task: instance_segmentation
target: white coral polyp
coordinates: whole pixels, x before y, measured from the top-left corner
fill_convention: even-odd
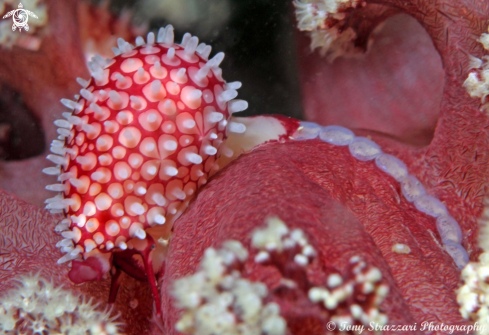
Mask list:
[[[244,262],[249,254],[239,241],[225,241],[221,249],[210,248],[205,251],[197,273],[176,280],[173,286],[172,293],[176,300],[176,306],[183,309],[183,314],[175,326],[178,331],[203,335],[216,335],[261,334],[280,335],[285,334],[286,322],[279,314],[279,306],[273,303],[264,304],[263,299],[269,294],[265,284],[253,282],[242,278],[239,272],[231,270],[231,266],[236,262]]]
[[[479,262],[471,262],[463,269],[461,275],[464,285],[459,288],[457,294],[457,302],[459,303],[460,307],[459,311],[464,318],[477,322],[480,326],[477,330],[477,334],[487,334],[487,329],[489,329],[489,285],[487,281],[489,277],[489,252],[483,252],[479,258]]]
[[[473,72],[469,73],[468,77],[463,84],[469,94],[473,98],[481,98],[482,102],[489,93],[489,70],[483,70],[481,71]]]
[[[487,103],[486,98],[489,93],[489,56],[483,56],[482,59],[469,55],[469,70],[471,70],[463,85],[471,98],[480,98],[483,105],[480,110],[489,112],[489,103]],[[484,49],[489,51],[489,34],[483,33],[478,41],[483,45]]]
[[[482,43],[484,48],[487,50],[489,50],[489,34],[485,33],[483,33],[480,38],[479,40],[481,44]]]
[[[102,334],[112,335],[121,334],[119,330],[120,324],[113,320],[117,317],[112,316],[109,310],[101,311],[90,301],[86,301],[83,297],[74,295],[69,291],[55,286],[50,282],[36,275],[34,276],[25,276],[18,279],[19,285],[16,289],[12,289],[0,298],[0,332],[7,335],[22,334],[32,332],[41,333],[45,331],[50,334]]]
[[[298,22],[298,28],[303,31],[311,31],[316,29],[323,24],[327,16],[327,12],[319,10],[316,4],[309,3],[305,3],[298,1],[294,1],[294,5],[296,8],[296,14]]]
[[[282,251],[284,247],[284,244],[282,240],[285,235],[289,233],[289,229],[287,227],[280,219],[276,218],[270,218],[267,222],[267,227],[264,229],[259,229],[255,230],[252,236],[252,246],[258,249],[265,249],[269,251],[273,250]]]
[[[297,26],[299,30],[308,32],[311,39],[311,50],[320,49],[320,55],[327,57],[328,61],[332,62],[335,58],[346,55],[354,54],[358,54],[359,50],[354,46],[353,42],[357,36],[353,29],[349,28],[345,29],[340,33],[338,26],[338,22],[343,21],[346,17],[345,9],[356,8],[362,4],[356,0],[295,0],[293,3],[296,9],[295,13],[298,22]]]

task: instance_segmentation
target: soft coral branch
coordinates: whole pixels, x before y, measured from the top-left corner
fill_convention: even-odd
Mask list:
[[[406,80],[412,79],[412,87],[421,89],[417,92],[420,99],[433,99],[434,103],[430,109],[420,113],[418,123],[414,122],[408,123],[413,128],[423,123],[424,118],[432,117],[439,98],[439,116],[431,143],[423,148],[415,148],[410,139],[401,144],[398,140],[366,130],[363,135],[370,135],[391,153],[403,159],[422,183],[432,188],[431,192],[441,200],[452,199],[456,218],[463,225],[462,229],[466,231],[465,240],[469,254],[474,251],[474,258],[479,251],[476,243],[477,219],[482,213],[483,206],[482,201],[489,179],[489,163],[487,152],[489,144],[487,133],[489,119],[486,114],[479,111],[479,101],[470,97],[463,86],[470,68],[469,64],[473,57],[481,58],[486,52],[479,40],[482,33],[486,31],[489,14],[489,6],[487,2],[405,1],[366,1],[366,8],[349,11],[344,24],[359,11],[366,10],[372,6],[388,8],[384,13],[392,15],[401,12],[411,15],[422,25],[432,41],[441,58],[444,74],[444,84],[441,100],[431,88],[421,90],[422,85],[437,84],[429,78],[406,77]],[[304,93],[306,100],[306,114],[313,115],[317,119],[330,119],[320,114],[327,115],[334,112],[324,108],[328,102],[318,96],[326,80],[316,80],[316,86],[308,84],[313,72],[316,76],[320,69],[327,68],[318,61],[313,62],[308,58],[303,67],[303,78],[308,91]],[[385,111],[379,119],[388,133],[395,137],[397,128],[390,132],[389,127],[390,120],[403,115],[403,111],[417,105],[405,100],[406,94],[411,100],[414,92],[407,86],[400,85],[402,89],[393,104],[379,104],[378,108]],[[335,74],[328,83],[345,83],[350,71],[347,61],[340,61],[334,66],[345,71],[333,69],[324,71],[324,75]],[[385,92],[391,92],[390,86],[398,85],[395,81],[390,83],[388,89],[372,89],[374,98],[384,99]],[[380,75],[359,67],[352,68],[359,70],[355,78],[363,79],[365,75],[374,76]],[[427,59],[423,52],[416,55],[419,62],[432,62],[431,58]],[[382,61],[386,63],[397,59],[389,53]],[[371,78],[359,81],[358,90],[362,89],[361,84],[370,82]],[[355,120],[353,111],[343,118]],[[426,69],[427,75],[437,75],[431,68]],[[362,60],[369,62],[371,54],[367,53]],[[409,137],[418,136],[414,129]],[[390,49],[396,48],[396,43],[392,43]],[[382,19],[387,19],[389,15],[384,15]],[[359,104],[352,107],[363,107]],[[373,81],[377,86],[379,81]]]

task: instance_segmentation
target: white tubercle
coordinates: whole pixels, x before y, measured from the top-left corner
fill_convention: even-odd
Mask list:
[[[153,96],[157,96],[160,91],[162,87],[161,81],[159,80],[155,80],[151,83],[150,88],[151,92]]]
[[[42,172],[48,175],[59,175],[60,173],[60,168],[58,167],[48,167],[43,169]]]
[[[117,40],[118,48],[122,53],[130,52],[133,48],[132,45],[131,45],[123,39],[122,38],[118,38]]]
[[[207,60],[212,50],[212,47],[203,43],[202,43],[197,47],[196,52],[205,60]]]
[[[225,88],[226,90],[228,89],[232,89],[236,90],[241,88],[242,87],[242,83],[238,81],[234,81],[236,82],[229,82],[225,84]]]
[[[61,103],[67,107],[73,110],[80,111],[82,107],[83,106],[74,101],[67,99],[60,99]]]
[[[230,100],[228,103],[228,111],[233,114],[234,113],[240,112],[246,110],[248,107],[248,102],[244,100],[236,99],[234,100]]]
[[[217,153],[217,149],[214,147],[209,145],[205,145],[203,149],[206,154],[209,155],[213,155]]]
[[[72,186],[73,185],[75,187],[80,188],[84,187],[86,184],[86,183],[79,179],[74,178],[70,178],[69,180]]]
[[[122,86],[127,84],[128,82],[124,76],[119,73],[115,73],[117,74],[114,74],[114,76],[116,79],[118,83],[118,84]]]
[[[167,45],[172,45],[174,42],[174,29],[172,25],[167,25],[165,29],[165,32],[164,37],[162,42]]]
[[[50,184],[52,185],[47,185],[46,188],[48,190],[58,192],[65,192],[67,190],[67,186],[64,184]]]
[[[162,60],[164,64],[173,66],[177,66],[182,62],[176,57],[176,53],[175,48],[172,47],[168,49],[167,54],[162,56]]]
[[[108,65],[109,61],[105,59],[100,55],[99,54],[95,54],[92,58],[91,60],[92,62],[97,64],[99,67],[104,68]]]
[[[68,231],[65,231],[61,233],[62,237],[63,237],[66,239],[71,239],[76,243],[80,240],[81,236],[81,230],[76,227],[73,227],[72,230]]]
[[[143,108],[143,101],[142,99],[132,95],[131,94],[130,99],[133,105],[132,107],[139,110]]]
[[[112,102],[114,105],[118,105],[122,104],[122,99],[120,95],[117,91],[111,90],[108,94],[109,98]]]
[[[193,36],[189,33],[185,33],[182,38],[182,42],[180,44],[184,49],[186,45],[191,38]]]
[[[146,238],[146,234],[144,230],[140,228],[135,232],[134,236],[140,239],[144,239]]]
[[[227,102],[237,97],[238,94],[236,90],[232,89],[230,89],[222,92],[220,96],[217,97],[219,101],[223,102]]]
[[[182,164],[187,165],[194,164],[198,164],[202,163],[202,157],[199,155],[195,153],[191,152],[184,152],[184,154],[180,156],[180,153],[178,157]],[[182,156],[183,158],[180,157]]]
[[[85,252],[89,252],[96,248],[97,247],[96,243],[92,240],[91,239],[87,239],[84,241],[85,251]]]
[[[161,225],[165,223],[166,221],[165,217],[162,215],[158,214],[154,217],[154,221],[159,225]]]
[[[94,101],[94,94],[89,91],[85,89],[81,89],[80,91],[80,95],[85,99],[88,101]]]
[[[65,117],[67,118],[66,119],[71,123],[74,125],[78,125],[82,124],[82,119],[76,116],[70,115]]]
[[[175,82],[179,84],[183,84],[187,83],[188,79],[186,72],[186,68],[180,68],[179,70],[175,69],[170,72],[170,78]]]
[[[65,147],[61,147],[51,146],[50,149],[51,152],[58,155],[63,156],[66,154],[66,149]]]
[[[57,194],[57,195],[51,198],[46,199],[45,202],[46,203],[58,202],[59,201],[64,199],[62,194]]]
[[[72,222],[76,224],[79,227],[84,227],[87,219],[86,220],[86,216],[83,214],[81,214],[77,216],[73,215],[71,217]]]
[[[79,77],[77,78],[76,79],[77,83],[83,88],[89,87],[88,86],[90,82],[88,80],[84,80],[84,79]]]
[[[166,77],[167,73],[167,72],[166,68],[163,68],[160,61],[156,61],[154,64],[154,67],[150,69],[151,73],[155,78],[162,79]]]
[[[61,137],[65,138],[69,136],[70,135],[70,131],[68,129],[62,128],[58,128],[57,131],[58,135],[59,133]]]
[[[161,27],[162,28],[159,28],[156,40],[157,40],[157,43],[163,43],[165,36],[165,28]]]
[[[216,68],[219,67],[225,56],[226,55],[222,52],[219,52],[212,58],[208,61],[207,65],[212,68]]]
[[[135,44],[136,42],[136,46],[141,46],[145,44],[144,38],[140,36],[138,36],[137,38],[136,36]]]
[[[112,47],[111,49],[114,54],[114,56],[118,56],[122,53],[120,49],[116,47]]]

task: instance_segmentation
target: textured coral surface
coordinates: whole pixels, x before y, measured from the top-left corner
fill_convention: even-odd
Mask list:
[[[255,228],[261,226],[267,217],[277,215],[292,228],[302,228],[310,237],[310,242],[317,251],[322,264],[310,274],[313,282],[324,282],[324,266],[330,266],[344,272],[348,264],[348,259],[357,254],[380,269],[390,286],[390,292],[383,307],[392,323],[410,323],[422,321],[434,321],[454,324],[464,322],[459,314],[454,292],[458,284],[459,273],[454,263],[442,248],[435,227],[435,220],[419,212],[402,197],[397,182],[377,169],[373,162],[359,162],[352,158],[347,149],[335,147],[318,141],[268,145],[242,157],[213,179],[200,193],[193,205],[175,226],[175,234],[169,253],[169,263],[166,269],[163,292],[173,276],[179,277],[193,271],[197,261],[205,248],[222,243],[225,239],[238,239],[249,247],[249,234]],[[281,276],[273,267],[267,268],[249,261],[244,270],[251,278],[267,283],[268,287],[278,290]],[[318,317],[312,307],[309,315],[298,306],[310,304],[305,297],[287,312],[291,315],[303,313],[312,319],[311,323],[317,326]],[[179,314],[170,305],[170,296],[164,298],[165,319],[170,326]],[[411,254],[399,254],[391,251],[395,242],[410,245]],[[312,329],[304,326],[297,334],[310,334]],[[231,187],[240,189],[239,193],[227,192]]]

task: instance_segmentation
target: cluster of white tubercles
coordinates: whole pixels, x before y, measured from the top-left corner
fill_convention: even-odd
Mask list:
[[[356,34],[351,28],[339,30],[339,23],[345,20],[346,16],[346,9],[355,8],[365,5],[365,2],[360,0],[294,0],[293,3],[296,9],[296,15],[299,30],[309,32],[311,39],[311,49],[320,48],[322,56],[326,55],[330,61],[339,56],[354,49],[351,42],[356,38]]]
[[[473,98],[480,98],[482,104],[481,110],[489,112],[489,103],[486,102],[486,98],[489,93],[489,56],[484,56],[480,59],[473,56],[469,55],[469,70],[471,70],[467,78],[463,84],[469,94]],[[485,50],[489,51],[489,33],[483,33],[480,38],[479,41],[483,46]]]
[[[479,262],[470,262],[462,271],[461,275],[464,285],[458,289],[457,300],[460,306],[459,311],[464,318],[477,322],[480,326],[481,331],[477,332],[480,334],[487,334],[489,327],[489,253],[485,252],[479,256]]]
[[[330,317],[331,321],[345,323],[352,325],[358,322],[364,325],[368,325],[372,322],[382,325],[386,324],[388,320],[387,315],[380,312],[379,308],[381,303],[387,295],[389,289],[387,285],[381,283],[382,275],[379,269],[372,267],[368,267],[366,263],[360,257],[356,256],[351,258],[350,263],[352,266],[349,273],[345,276],[347,280],[339,274],[335,273],[328,276],[326,284],[326,287],[314,287],[309,290],[308,295],[310,300],[315,303],[320,303],[331,313]],[[361,296],[359,300],[356,295]]]
[[[270,260],[270,253],[275,252],[279,253],[285,250],[298,249],[298,252],[294,254],[293,258],[295,263],[302,266],[309,264],[311,258],[315,256],[315,250],[309,243],[303,231],[299,229],[290,230],[283,221],[278,218],[274,217],[267,220],[267,225],[265,228],[255,230],[252,235],[252,246],[260,251],[255,255],[255,262],[260,263]]]
[[[20,285],[15,289],[9,291],[0,298],[0,333],[6,335],[23,334],[62,334],[85,335],[89,334],[98,335],[112,335],[121,334],[119,329],[121,324],[113,321],[118,317],[111,316],[110,310],[101,311],[91,302],[82,297],[73,295],[71,292],[55,286],[50,282],[36,275],[21,277],[18,281]]]
[[[75,101],[64,99],[60,101],[72,111],[63,113],[64,119],[55,121],[59,136],[51,145],[52,154],[46,157],[57,166],[44,169],[45,173],[57,176],[59,183],[48,185],[47,189],[59,193],[45,202],[52,213],[65,213],[67,217],[57,228],[65,239],[59,244],[67,254],[60,259],[60,263],[79,258],[81,253],[85,258],[93,249],[105,252],[115,249],[124,250],[132,238],[145,239],[148,228],[156,238],[168,233],[172,223],[183,211],[197,191],[219,168],[220,155],[231,157],[234,152],[224,144],[229,133],[244,133],[247,126],[234,120],[230,115],[247,109],[247,101],[235,99],[241,82],[226,83],[222,77],[222,70],[219,66],[225,56],[222,52],[209,59],[211,47],[199,42],[198,38],[187,33],[180,44],[174,43],[174,28],[170,25],[160,29],[157,35],[149,33],[146,41],[141,37],[136,38],[136,47],[121,39],[113,50],[116,56],[112,59],[105,59],[97,55],[88,63],[92,76],[89,80],[77,79],[82,88]]]
[[[175,326],[178,331],[190,334],[209,335],[219,335],[258,334],[281,335],[286,333],[286,322],[279,314],[280,310],[278,305],[274,303],[263,303],[268,293],[267,287],[262,283],[254,282],[241,278],[240,272],[235,269],[241,266],[248,256],[247,251],[239,241],[230,240],[223,243],[222,248],[218,250],[210,247],[206,250],[199,266],[199,271],[194,274],[175,280],[172,293],[176,300],[176,306],[184,310],[184,314]]]

